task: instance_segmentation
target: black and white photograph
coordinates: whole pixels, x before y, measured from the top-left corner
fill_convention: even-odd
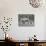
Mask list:
[[[34,26],[34,14],[19,14],[18,17],[18,22],[19,26]]]

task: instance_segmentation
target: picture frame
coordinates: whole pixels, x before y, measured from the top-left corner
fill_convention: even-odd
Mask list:
[[[18,25],[21,26],[34,26],[34,14],[18,14]]]

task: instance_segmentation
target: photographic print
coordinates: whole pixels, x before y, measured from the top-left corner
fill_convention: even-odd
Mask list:
[[[19,14],[18,17],[18,25],[21,26],[34,26],[34,15],[32,14]]]

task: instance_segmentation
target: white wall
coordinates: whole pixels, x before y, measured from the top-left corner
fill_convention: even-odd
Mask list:
[[[8,16],[8,17],[13,17],[13,22],[12,22],[12,26],[9,32],[10,34],[13,35],[13,37],[16,37],[17,40],[27,40],[29,37],[31,37],[35,34],[37,35],[37,37],[39,40],[44,40],[45,39],[45,35],[46,33],[45,33],[45,30],[46,30],[45,28],[45,15],[46,15],[46,8],[44,8],[45,6],[44,7],[40,7],[40,8],[34,8],[30,6],[29,1],[28,0],[0,0],[0,16],[4,17],[3,16],[6,16],[7,17]],[[18,14],[34,14],[35,17],[35,26],[34,27],[20,27],[18,26]],[[0,39],[2,39],[2,35]],[[1,33],[0,33],[1,34]],[[45,33],[45,34],[44,33]]]

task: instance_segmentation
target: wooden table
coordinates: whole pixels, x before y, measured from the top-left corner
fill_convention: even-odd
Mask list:
[[[20,46],[20,44],[24,44],[24,46],[44,46],[45,45],[46,46],[46,40],[43,40],[35,41],[23,40],[18,40],[13,42],[17,43],[16,44],[16,46]]]
[[[14,40],[10,41],[9,39],[9,44],[13,44],[17,46],[22,46],[20,45],[25,46],[41,46],[39,45],[43,46],[46,46],[46,40],[43,40],[35,41],[23,40]]]

